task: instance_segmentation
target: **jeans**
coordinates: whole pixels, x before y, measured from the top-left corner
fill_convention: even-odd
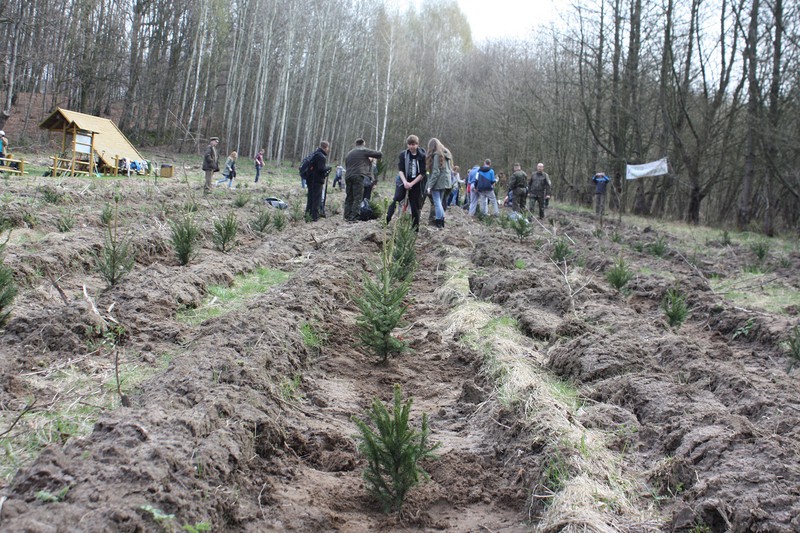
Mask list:
[[[446,191],[442,190],[432,190],[431,193],[433,203],[435,211],[435,216],[436,220],[443,220],[445,215],[444,210],[442,203],[442,198]]]

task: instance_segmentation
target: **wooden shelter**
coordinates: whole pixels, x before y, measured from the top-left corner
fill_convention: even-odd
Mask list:
[[[62,149],[59,155],[53,156],[52,175],[89,175],[101,172],[116,175],[120,168],[120,162],[125,158],[128,162],[145,160],[112,120],[58,108],[40,124],[40,128],[62,134]]]

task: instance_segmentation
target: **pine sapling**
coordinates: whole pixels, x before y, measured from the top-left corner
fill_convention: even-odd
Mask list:
[[[96,258],[96,263],[97,269],[105,279],[109,288],[115,285],[132,270],[135,264],[135,256],[131,249],[129,240],[124,238],[120,238],[118,234],[118,203],[115,197],[115,204],[112,222],[107,228],[104,245],[100,253]]]
[[[434,451],[439,447],[440,443],[430,444],[428,419],[427,414],[423,414],[421,427],[419,431],[409,426],[409,419],[412,403],[412,398],[403,403],[401,387],[397,383],[394,387],[393,404],[390,411],[378,398],[373,400],[371,408],[367,414],[375,428],[370,427],[367,422],[354,418],[359,430],[359,450],[367,460],[367,465],[363,474],[371,494],[376,497],[385,512],[400,511],[408,491],[419,483],[421,479],[429,476],[419,464],[422,459],[435,459]]]
[[[357,319],[357,324],[359,328],[359,339],[367,346],[372,348],[383,364],[389,355],[400,353],[406,349],[406,343],[400,339],[393,337],[391,333],[398,325],[407,308],[404,303],[404,299],[410,288],[411,281],[410,276],[404,279],[396,279],[393,274],[389,257],[391,250],[386,250],[381,254],[382,263],[373,277],[365,275],[362,287],[362,295],[352,298],[362,313]]]
[[[677,289],[670,288],[667,292],[662,302],[662,307],[666,313],[670,327],[680,326],[685,320],[688,314],[688,307],[685,300],[685,296],[680,293]]]

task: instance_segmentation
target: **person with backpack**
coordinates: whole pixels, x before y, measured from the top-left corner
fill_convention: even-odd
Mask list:
[[[528,190],[528,176],[521,168],[520,163],[515,162],[512,167],[513,171],[509,180],[508,189],[512,203],[512,209],[514,212],[521,213],[525,208],[525,202]]]
[[[494,171],[491,167],[491,160],[487,158],[478,170],[475,177],[475,188],[477,192],[476,205],[480,202],[481,211],[484,215],[488,215],[488,205],[490,202],[493,207],[493,214],[499,217],[499,207],[494,190],[494,186],[497,180]],[[474,216],[475,210],[471,205],[470,214]]]
[[[391,221],[398,202],[402,202],[407,197],[411,212],[413,228],[418,232],[422,202],[423,181],[426,175],[426,157],[425,150],[419,147],[419,138],[415,135],[409,135],[406,140],[407,149],[400,151],[398,165],[399,172],[396,182],[395,193],[387,212],[387,223]]]
[[[550,197],[551,183],[549,176],[545,171],[543,163],[538,163],[536,172],[532,174],[528,185],[529,191],[529,204],[528,209],[532,214],[537,203],[539,207],[539,218],[544,219],[544,210],[548,203]]]
[[[344,204],[344,220],[348,222],[357,222],[361,220],[360,215],[364,193],[364,184],[366,179],[371,184],[372,159],[382,159],[382,152],[366,148],[364,138],[357,138],[354,147],[345,155],[345,178],[346,196]]]
[[[435,215],[434,226],[441,229],[445,227],[445,215],[443,201],[446,193],[452,191],[452,156],[450,151],[436,138],[431,138],[428,143],[426,159],[426,168],[430,169],[430,174],[427,181],[427,194],[431,196],[432,202],[432,206]]]
[[[238,155],[236,151],[232,151],[228,157],[225,164],[225,168],[223,171],[223,178],[217,180],[216,184],[218,185],[228,180],[228,188],[233,188],[233,181],[236,176],[236,162]]]
[[[204,193],[206,195],[211,193],[212,187],[212,181],[213,173],[219,171],[219,164],[218,155],[216,147],[219,142],[219,137],[211,137],[208,145],[204,154],[204,158],[202,168],[205,172]]]
[[[260,171],[264,164],[263,154],[265,149],[261,148],[254,159],[255,169],[256,173],[255,174],[255,183],[258,183],[260,176]]]
[[[323,211],[323,191],[326,178],[331,169],[327,164],[327,157],[330,152],[330,142],[323,140],[315,151],[309,156],[306,174],[306,180],[308,189],[307,198],[307,203],[305,212],[310,216],[312,222],[317,222]]]
[[[598,172],[590,179],[595,185],[595,206],[596,214],[602,217],[604,213],[605,205],[605,199],[607,187],[610,180],[610,178],[602,172]]]

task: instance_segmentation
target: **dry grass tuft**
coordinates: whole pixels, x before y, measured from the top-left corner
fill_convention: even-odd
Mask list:
[[[504,405],[514,409],[537,441],[545,443],[544,452],[547,457],[541,480],[532,488],[531,505],[538,500],[546,500],[536,531],[572,531],[613,532],[633,529],[658,531],[665,521],[646,505],[637,505],[638,494],[646,493],[632,475],[624,470],[622,454],[606,448],[605,443],[613,439],[606,432],[585,428],[576,418],[584,402],[574,386],[550,374],[543,365],[544,357],[533,340],[521,334],[515,321],[502,315],[502,308],[491,303],[476,301],[462,285],[462,295],[452,301],[460,302],[444,320],[443,335],[458,339],[484,356],[484,370],[495,383],[497,399]],[[469,278],[456,273],[448,280]],[[459,290],[454,282],[446,290]]]

